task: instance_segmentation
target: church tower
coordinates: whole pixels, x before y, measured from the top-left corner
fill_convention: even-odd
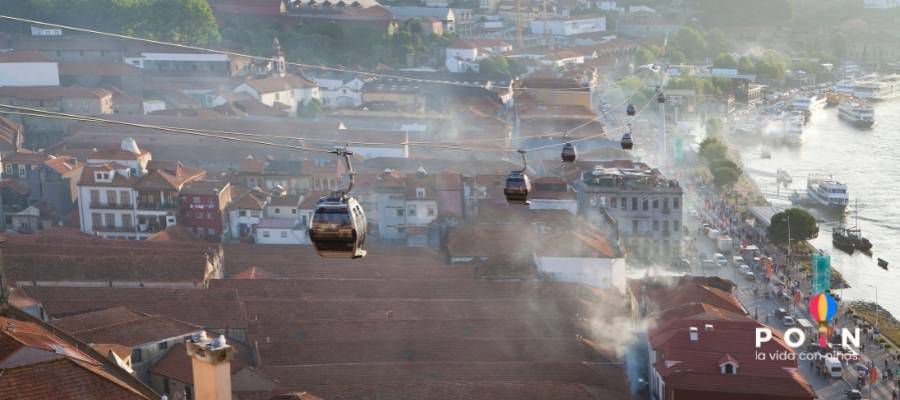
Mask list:
[[[273,40],[273,45],[274,55],[272,63],[272,68],[271,70],[273,77],[284,77],[286,74],[286,66],[284,54],[280,45],[280,42],[276,36]]]

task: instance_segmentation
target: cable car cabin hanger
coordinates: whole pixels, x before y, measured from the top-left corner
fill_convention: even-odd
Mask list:
[[[320,257],[325,258],[363,258],[367,253],[364,247],[367,231],[367,220],[363,209],[357,200],[349,194],[352,189],[355,172],[352,167],[350,160],[351,152],[340,148],[330,152],[344,159],[349,173],[349,183],[347,189],[339,189],[319,199],[308,231],[310,239]]]
[[[504,189],[504,194],[508,203],[511,204],[516,204],[525,205],[529,204],[528,197],[531,191],[531,184],[526,172],[527,169],[526,150],[518,150],[522,157],[523,163],[523,169],[511,171],[507,177]]]

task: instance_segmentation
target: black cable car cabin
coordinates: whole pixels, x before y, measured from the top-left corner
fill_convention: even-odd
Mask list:
[[[504,194],[508,203],[511,204],[528,204],[528,197],[531,190],[531,183],[524,171],[513,171],[508,175],[504,189]]]
[[[561,152],[561,160],[564,162],[570,163],[575,161],[577,157],[577,151],[575,147],[572,143],[565,143]]]
[[[626,109],[627,116],[632,116],[632,117],[636,115],[636,110],[634,105],[630,103],[629,103]]]
[[[630,133],[624,133],[621,139],[621,148],[625,150],[630,150],[632,149],[634,144]]]
[[[363,209],[355,198],[340,192],[335,192],[330,195],[320,198],[310,225],[309,236],[320,257],[327,258],[360,258],[366,255],[364,245],[367,233],[367,221]]]

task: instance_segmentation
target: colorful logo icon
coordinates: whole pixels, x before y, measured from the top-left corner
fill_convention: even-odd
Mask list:
[[[809,312],[814,321],[818,322],[819,326],[818,330],[819,334],[819,346],[823,348],[827,347],[827,343],[828,323],[833,319],[837,312],[838,308],[837,303],[833,297],[827,293],[821,293],[810,297],[809,303]]]

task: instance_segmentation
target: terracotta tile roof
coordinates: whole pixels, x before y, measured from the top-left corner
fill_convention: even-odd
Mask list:
[[[75,347],[76,344],[35,323],[0,316],[0,323],[4,328],[0,333],[0,369],[4,370],[0,377],[0,398],[22,400],[69,399],[107,399],[111,396],[118,399],[149,399],[143,393],[146,389],[133,386],[141,384],[121,371],[114,370],[112,366]]]
[[[46,62],[52,62],[45,54],[35,51],[11,51],[13,52],[0,53],[0,63],[23,63]]]
[[[816,398],[814,391],[797,372],[797,360],[757,360],[755,352],[794,352],[780,338],[764,343],[761,348],[756,348],[754,332],[757,327],[764,327],[762,323],[746,317],[740,320],[716,321],[697,321],[690,318],[683,319],[662,329],[656,329],[649,334],[650,345],[662,355],[653,366],[665,378],[667,389],[672,390],[685,390],[717,393],[724,399],[730,394],[748,396],[753,395],[762,396],[766,395],[808,399]],[[725,375],[720,372],[720,365],[723,359],[734,360],[738,365],[737,374]],[[690,341],[689,327],[698,327],[698,341]]]
[[[316,204],[317,204],[319,199],[329,194],[325,191],[311,191],[304,195],[298,209],[309,210],[315,208]]]
[[[600,234],[591,232],[571,230],[567,230],[559,233],[543,236],[536,247],[535,252],[536,255],[546,257],[573,257],[596,258],[615,258],[620,256],[612,247],[604,236]]]
[[[77,168],[78,164],[76,160],[72,157],[66,156],[59,156],[52,159],[45,161],[44,164],[55,171],[61,175],[69,172]]]
[[[196,168],[185,167],[178,161],[175,166],[174,170],[162,169],[153,169],[144,175],[139,177],[135,183],[135,189],[142,190],[180,190],[185,183],[201,179],[206,176],[206,171]]]
[[[182,188],[180,193],[183,195],[219,195],[223,190],[227,190],[230,183],[222,180],[207,180],[197,180],[186,183]]]
[[[470,224],[452,229],[449,233],[446,246],[448,253],[451,257],[463,257],[490,258],[503,257],[507,259],[526,260],[532,257],[533,244],[537,238],[530,226],[522,224],[495,225],[485,224]],[[502,254],[497,249],[503,249]]]
[[[204,242],[204,240],[196,236],[191,229],[180,225],[172,225],[163,230],[156,233],[150,236],[145,240],[150,241],[164,241],[181,243],[192,242]]]
[[[398,383],[343,385],[304,385],[303,389],[310,396],[320,396],[327,399],[374,399],[378,398],[391,399],[441,400],[448,399],[532,400],[558,399],[581,400],[607,399],[612,400],[628,398],[621,393],[573,383],[540,382],[461,381],[457,382],[420,382],[409,384]],[[279,400],[296,399],[296,397],[280,398],[272,397],[275,392],[236,392],[238,400]],[[320,397],[299,397],[303,399],[317,399]]]
[[[65,62],[59,64],[59,72],[60,76],[135,76],[140,75],[140,69],[130,65],[122,63],[75,63]]]
[[[193,255],[175,254],[131,255],[127,257],[108,253],[63,255],[59,254],[16,253],[12,251],[4,257],[8,282],[19,282],[23,284],[34,281],[45,282],[98,282],[107,283],[111,282],[154,283],[180,283],[199,285],[206,281],[209,276],[207,255],[199,253]]]
[[[667,288],[662,288],[652,292],[647,293],[649,299],[655,304],[662,309],[666,309],[692,303],[704,303],[712,305],[731,312],[742,314],[749,314],[740,302],[733,294],[705,285],[692,283]]]
[[[123,150],[120,145],[110,145],[92,152],[88,159],[91,160],[136,160],[140,157],[150,152],[146,149],[139,149],[141,153],[137,154],[132,152]]]
[[[251,191],[247,191],[235,200],[233,201],[231,206],[233,209],[244,210],[262,210],[265,206],[267,202],[265,198],[261,195],[255,193]]]
[[[51,159],[51,157],[44,153],[33,152],[25,149],[22,149],[15,152],[4,154],[1,160],[5,163],[16,164],[30,164],[39,165]]]
[[[187,355],[184,343],[178,343],[170,347],[166,353],[151,365],[149,370],[151,373],[167,377],[193,386],[192,360]],[[230,364],[232,374],[248,366],[250,361],[246,358],[250,355],[238,352]]]
[[[241,272],[229,277],[231,279],[269,279],[278,278],[278,276],[267,271],[263,269],[253,266]]]
[[[301,200],[301,195],[288,195],[280,196],[273,196],[269,202],[268,206],[294,207],[300,206]]]
[[[258,79],[249,79],[244,82],[260,93],[268,93],[293,90],[296,89],[318,87],[318,85],[307,79],[297,76],[290,75],[283,77],[268,78]]]
[[[167,339],[186,336],[202,330],[200,326],[190,324],[164,317],[150,315],[134,311],[126,307],[117,307],[104,310],[91,312],[59,319],[52,322],[54,326],[88,343],[109,343],[118,344],[130,347],[137,347]]]
[[[24,287],[15,290],[21,290],[23,295],[40,302],[50,318],[58,318],[115,307],[126,306],[137,311],[154,315],[161,315],[177,320],[199,325],[208,329],[239,328],[246,327],[247,323],[244,306],[238,299],[235,290],[130,288],[88,287]]]
[[[117,344],[92,344],[91,346],[100,353],[108,356],[110,352],[113,353],[123,360],[132,356],[132,348],[125,346]]]
[[[111,91],[100,88],[69,87],[57,86],[41,86],[19,87],[5,86],[0,88],[0,97],[33,100],[52,100],[62,98],[83,98],[100,99],[113,96]]]
[[[8,178],[0,180],[0,189],[9,189],[20,195],[26,195],[31,192],[28,187],[25,183],[21,182],[17,179]]]
[[[247,159],[242,159],[240,162],[239,171],[247,173],[261,173],[264,171],[266,162],[265,160]]]

